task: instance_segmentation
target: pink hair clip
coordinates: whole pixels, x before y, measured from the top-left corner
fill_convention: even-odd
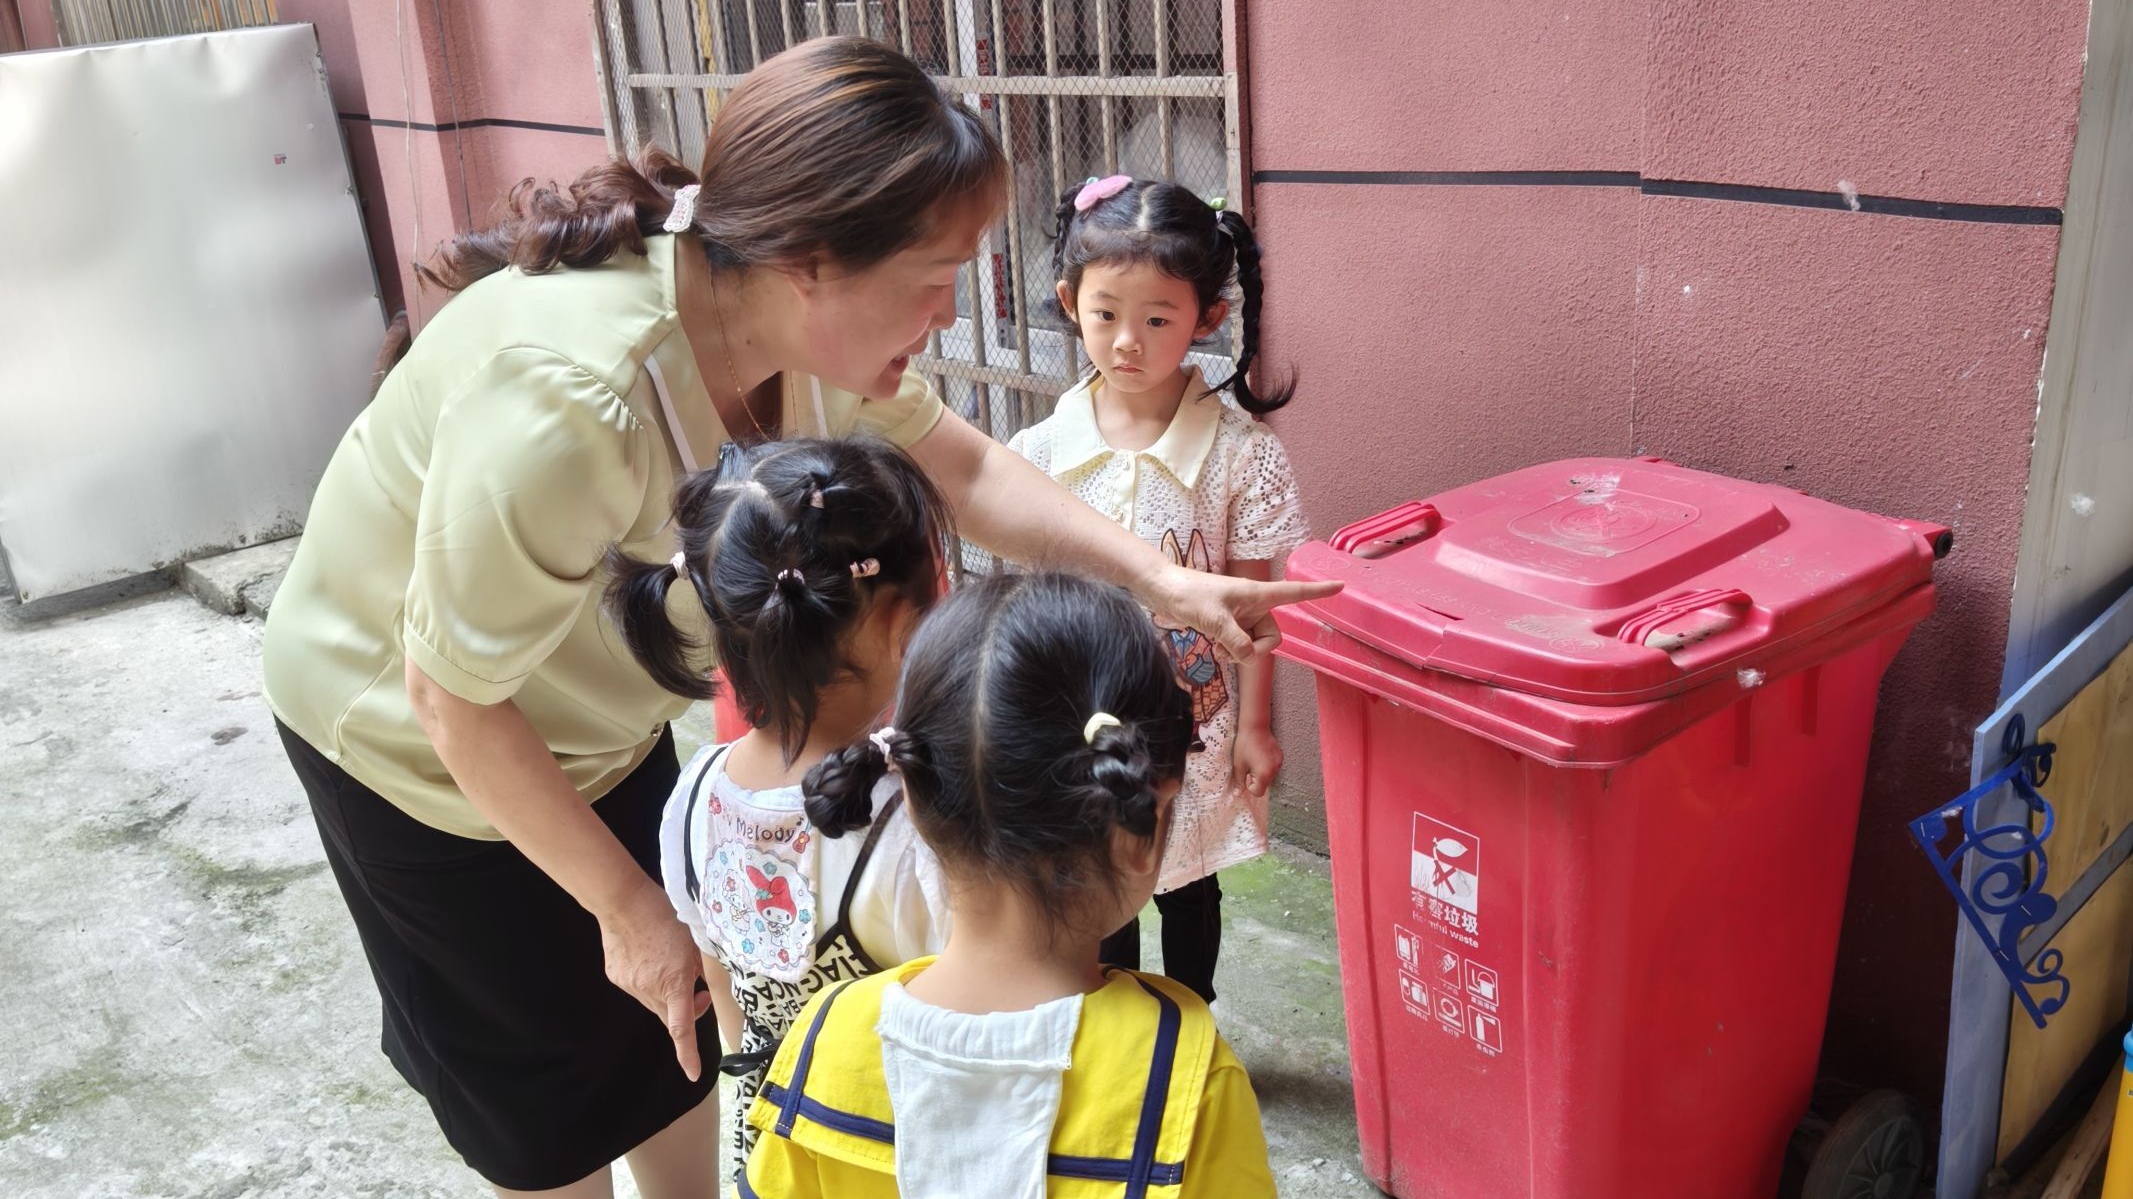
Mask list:
[[[1120,174],[1099,179],[1092,177],[1086,182],[1074,199],[1074,206],[1077,212],[1085,213],[1102,201],[1117,195],[1132,183],[1132,177]]]
[[[872,557],[850,563],[850,572],[855,579],[873,577],[879,574],[881,568],[878,560]]]

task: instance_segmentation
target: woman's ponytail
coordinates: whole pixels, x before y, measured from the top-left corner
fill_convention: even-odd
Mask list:
[[[543,274],[562,267],[581,268],[602,264],[624,250],[644,254],[647,236],[658,233],[674,207],[674,192],[698,181],[695,174],[666,152],[650,146],[629,158],[618,158],[584,172],[566,188],[538,184],[530,176],[513,187],[504,202],[505,217],[492,227],[463,234],[440,247],[428,262],[415,264],[415,274],[424,282],[454,293],[493,273],[514,265],[527,274]]]

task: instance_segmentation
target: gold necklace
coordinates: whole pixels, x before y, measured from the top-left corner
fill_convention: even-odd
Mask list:
[[[722,351],[731,386],[761,441],[767,442],[773,440],[757,418],[748,394],[740,386],[732,359],[730,340],[723,318],[723,308],[713,282],[711,298],[721,337]]]

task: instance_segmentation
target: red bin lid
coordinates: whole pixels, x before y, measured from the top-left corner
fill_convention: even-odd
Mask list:
[[[1948,550],[1947,529],[1870,515],[1777,486],[1731,479],[1658,461],[1593,458],[1539,465],[1391,509],[1296,550],[1288,564],[1290,578],[1343,580],[1344,592],[1300,606],[1297,612],[1405,663],[1535,695],[1588,705],[1640,704],[1673,695],[1838,629],[1929,583],[1934,560]]]

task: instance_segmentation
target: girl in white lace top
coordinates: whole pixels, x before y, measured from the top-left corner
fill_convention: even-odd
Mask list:
[[[1271,430],[1256,419],[1285,405],[1292,387],[1253,386],[1248,377],[1257,354],[1262,285],[1258,244],[1244,219],[1176,184],[1114,177],[1087,183],[1062,200],[1054,254],[1059,305],[1080,336],[1095,370],[1060,400],[1053,416],[1016,436],[1009,446],[1076,494],[1185,566],[1254,579],[1270,578],[1275,561],[1304,540],[1305,526],[1286,453]],[[1284,759],[1270,728],[1270,661],[1234,664],[1197,631],[1165,628],[1167,642],[1190,689],[1204,753],[1195,755],[1184,784],[1156,898],[1161,913],[1165,972],[1212,1002],[1221,929],[1218,872],[1266,850],[1267,792]],[[1213,387],[1184,359],[1194,342],[1212,335],[1230,314],[1225,294],[1233,277],[1241,304],[1237,369]],[[1137,969],[1140,957],[1137,919],[1105,942],[1105,962]]]

